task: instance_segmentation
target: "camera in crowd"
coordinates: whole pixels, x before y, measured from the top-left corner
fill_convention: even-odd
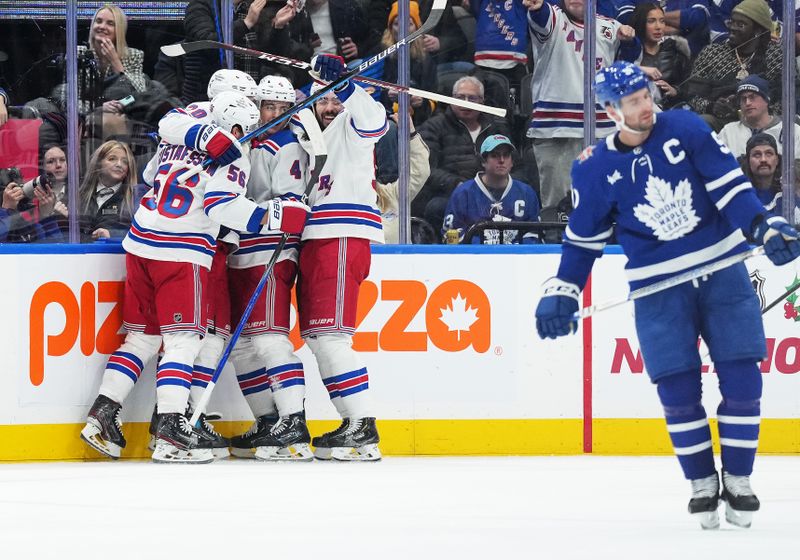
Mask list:
[[[0,168],[0,190],[4,189],[10,183],[16,183],[21,185],[23,181],[22,175],[19,169],[15,167],[11,167],[7,168]]]

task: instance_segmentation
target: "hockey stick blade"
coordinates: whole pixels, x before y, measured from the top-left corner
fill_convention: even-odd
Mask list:
[[[586,318],[596,313],[616,307],[643,297],[657,293],[673,287],[708,275],[744,261],[752,257],[763,255],[764,251],[763,245],[743,252],[736,254],[721,260],[696,268],[675,276],[630,292],[626,298],[585,307],[574,314],[573,318],[577,320]]]
[[[175,44],[164,45],[160,47],[161,52],[167,56],[172,57],[182,56],[188,53],[194,51],[186,49],[193,43],[177,43]],[[198,41],[194,43],[206,43],[206,41]]]

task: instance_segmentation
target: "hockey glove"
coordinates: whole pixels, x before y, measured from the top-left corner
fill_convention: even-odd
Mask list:
[[[752,236],[756,242],[764,246],[766,255],[774,265],[787,264],[800,256],[800,233],[782,217],[774,216],[758,220],[753,227]]]
[[[201,132],[196,142],[195,148],[208,154],[215,162],[221,166],[226,166],[241,157],[242,153],[237,139],[230,133],[222,129],[215,125],[207,125]]]
[[[536,327],[540,338],[555,338],[569,334],[577,329],[577,321],[574,314],[578,311],[580,290],[577,285],[563,281],[556,276],[547,280],[542,287],[543,293],[536,310]]]
[[[344,60],[341,56],[326,54],[320,54],[313,57],[310,63],[313,69],[322,81],[329,83],[337,80],[346,70]]]
[[[298,234],[302,232],[306,221],[310,212],[310,208],[305,204],[301,202],[293,200],[284,200],[276,198],[268,202],[266,207],[268,218],[262,231],[265,234],[264,230],[279,231],[290,234]]]

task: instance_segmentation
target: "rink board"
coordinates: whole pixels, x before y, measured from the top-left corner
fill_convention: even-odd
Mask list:
[[[543,342],[535,335],[533,315],[541,283],[556,272],[560,248],[376,247],[369,279],[363,285],[359,307],[359,330],[354,341],[370,371],[370,385],[385,454],[571,454],[585,452],[613,454],[668,453],[670,448],[656,395],[643,370],[629,305],[593,316],[575,336]],[[100,382],[105,361],[121,340],[121,294],[125,260],[117,246],[83,246],[0,247],[2,310],[0,329],[0,460],[96,458],[77,438]],[[763,452],[800,453],[800,397],[797,386],[800,367],[800,339],[796,335],[793,305],[780,305],[765,316],[771,353],[764,365],[763,433],[760,448]],[[125,456],[146,457],[146,430],[154,399],[154,377],[151,363],[125,404],[123,417],[128,444]],[[313,434],[335,426],[337,415],[321,383],[313,357],[298,336],[294,311],[292,339],[306,368],[307,410]],[[228,366],[212,396],[211,410],[222,412],[226,420],[218,425],[226,435],[246,430],[252,418]],[[625,258],[613,249],[597,263],[584,303],[620,298],[627,293],[623,270]],[[794,267],[774,268],[764,259],[751,262],[760,294],[769,303],[797,278]],[[712,417],[718,400],[713,370],[705,375],[707,407]]]

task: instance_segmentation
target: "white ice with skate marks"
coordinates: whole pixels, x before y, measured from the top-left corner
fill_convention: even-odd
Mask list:
[[[417,559],[486,559],[633,560],[795,558],[800,545],[797,516],[800,505],[800,457],[758,456],[753,485],[763,504],[750,530],[732,529],[722,518],[720,531],[703,531],[685,509],[691,492],[673,457],[538,457],[388,458],[376,464],[306,463],[280,464],[230,460],[204,466],[158,465],[142,462],[0,464],[0,557],[8,559],[47,559],[236,558]]]

